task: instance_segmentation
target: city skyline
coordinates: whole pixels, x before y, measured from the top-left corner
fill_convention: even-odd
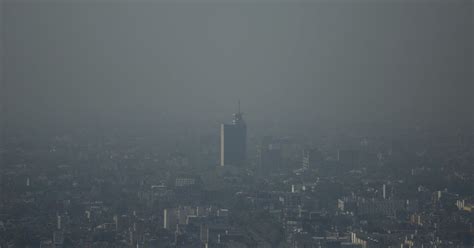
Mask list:
[[[83,1],[0,0],[0,248],[393,248],[470,248],[474,247],[474,55],[474,0],[223,0],[136,0]]]

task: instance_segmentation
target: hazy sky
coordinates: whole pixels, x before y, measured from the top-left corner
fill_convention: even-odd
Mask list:
[[[303,122],[307,126],[319,124],[329,125],[343,123],[381,121],[399,123],[425,122],[435,124],[464,122],[472,111],[472,38],[473,26],[472,1],[447,0],[443,1],[317,1],[256,1],[195,2],[131,1],[52,1],[37,3],[33,1],[8,1],[4,3],[2,12],[4,50],[3,67],[8,117],[12,122],[29,123],[54,123],[61,125],[88,122],[95,118],[114,122],[118,119],[141,122],[152,121],[158,123],[166,118],[181,121],[216,123],[229,120],[239,97],[248,123],[271,123],[288,127]]]

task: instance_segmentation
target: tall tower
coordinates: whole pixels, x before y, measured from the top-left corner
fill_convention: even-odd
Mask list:
[[[240,101],[239,99],[237,112],[233,116],[232,123],[228,124],[221,124],[220,137],[220,165],[223,166],[225,165],[242,166],[246,158],[246,140],[247,128],[245,123],[242,117],[244,115],[240,110]]]

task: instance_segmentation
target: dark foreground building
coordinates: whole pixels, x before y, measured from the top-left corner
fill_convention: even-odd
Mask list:
[[[246,158],[246,138],[247,130],[246,125],[242,117],[243,113],[240,112],[240,101],[239,104],[238,111],[233,116],[233,120],[231,124],[221,124],[220,145],[220,166],[228,165],[241,166],[244,162]]]

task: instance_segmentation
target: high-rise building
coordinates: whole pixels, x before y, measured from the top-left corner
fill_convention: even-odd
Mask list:
[[[242,117],[243,113],[241,113],[240,108],[240,100],[238,106],[238,111],[233,115],[233,119],[232,123],[228,124],[221,124],[220,143],[220,166],[228,165],[241,166],[244,162],[246,158],[246,138],[247,130],[246,125]]]
[[[164,209],[163,224],[164,229],[173,230],[175,229],[178,222],[177,210],[173,208],[166,208],[168,209]]]
[[[282,163],[282,159],[281,144],[276,140],[273,137],[267,136],[263,138],[257,154],[258,158],[259,166],[257,171],[263,175],[265,175],[269,172],[281,168]]]
[[[321,166],[322,160],[323,162],[323,157],[321,153],[318,149],[308,148],[307,148],[303,150],[302,163],[302,167],[305,169],[313,169],[318,166]]]

